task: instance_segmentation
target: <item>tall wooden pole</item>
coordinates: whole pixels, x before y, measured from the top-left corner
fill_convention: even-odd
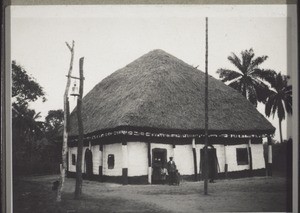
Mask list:
[[[205,144],[204,155],[205,159],[204,170],[205,177],[204,178],[204,194],[207,195],[208,193],[208,19],[206,16],[206,43],[205,62]]]
[[[74,52],[74,48],[75,42],[73,41],[71,47],[66,41],[66,44],[69,49],[71,53],[71,57],[69,69],[67,78],[67,82],[64,95],[64,122],[63,126],[64,128],[63,135],[62,154],[62,164],[60,169],[61,171],[61,178],[59,187],[57,193],[57,202],[60,202],[61,200],[61,195],[63,188],[65,180],[67,164],[67,151],[68,131],[68,127],[67,129],[68,123],[68,112],[67,112],[69,108],[68,103],[69,105],[68,96],[69,89],[71,82],[71,75],[73,67]]]
[[[79,136],[77,154],[76,174],[75,196],[75,199],[80,199],[82,192],[82,164],[83,144],[83,130],[82,111],[82,105],[83,87],[83,83],[84,79],[83,74],[83,66],[84,58],[82,57],[79,62],[80,86],[79,84],[79,95],[77,99],[77,110],[78,128]]]

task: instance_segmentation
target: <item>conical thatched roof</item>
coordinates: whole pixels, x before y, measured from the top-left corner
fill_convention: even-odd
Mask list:
[[[144,128],[153,128],[162,130],[198,131],[203,133],[204,127],[204,94],[205,74],[173,56],[161,50],[153,50],[134,61],[123,68],[118,70],[97,84],[83,99],[83,110],[82,110],[84,129],[85,134],[107,129],[114,129],[121,126]],[[253,105],[249,102],[238,92],[213,77],[209,77],[209,131],[219,133],[245,133],[254,134],[258,132],[262,134],[272,134],[275,129],[256,109]],[[78,131],[76,114],[74,109],[70,117],[70,135],[77,135]]]

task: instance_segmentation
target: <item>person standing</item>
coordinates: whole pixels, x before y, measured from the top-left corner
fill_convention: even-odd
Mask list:
[[[163,165],[161,169],[161,178],[162,184],[165,184],[166,182],[166,177],[168,172],[167,169],[166,163],[163,163]]]
[[[173,185],[175,182],[175,174],[177,169],[176,166],[175,162],[173,161],[173,157],[168,158],[170,159],[167,165],[167,168],[169,176],[169,185]]]

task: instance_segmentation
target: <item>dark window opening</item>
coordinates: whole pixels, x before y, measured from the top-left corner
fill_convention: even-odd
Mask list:
[[[76,165],[76,155],[74,154],[72,154],[72,165]]]
[[[114,155],[113,154],[109,154],[108,157],[107,164],[108,162],[108,169],[113,169],[114,167],[115,162]]]
[[[248,163],[248,149],[246,148],[238,148],[236,149],[237,163],[239,165],[247,165]]]

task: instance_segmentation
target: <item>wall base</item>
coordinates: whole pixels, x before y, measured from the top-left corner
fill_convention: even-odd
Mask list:
[[[264,167],[263,169],[249,170],[236,171],[232,172],[227,172],[227,179],[232,179],[248,177],[257,176],[266,176],[266,170]],[[92,175],[88,178],[86,174],[83,174],[83,179],[102,182],[107,182],[118,183],[123,184],[123,177],[121,176],[107,176],[103,175],[103,176],[96,175]],[[148,181],[148,177],[149,176],[146,175],[142,176],[138,176],[128,177],[128,184],[149,184]],[[194,174],[192,175],[181,175],[181,179],[185,181],[195,181],[195,177]],[[218,173],[216,177],[216,179],[226,179],[226,174],[224,173]],[[67,177],[70,178],[75,178],[76,176],[76,172],[67,172]],[[203,180],[203,176],[202,178],[200,173],[199,176],[198,180]]]

